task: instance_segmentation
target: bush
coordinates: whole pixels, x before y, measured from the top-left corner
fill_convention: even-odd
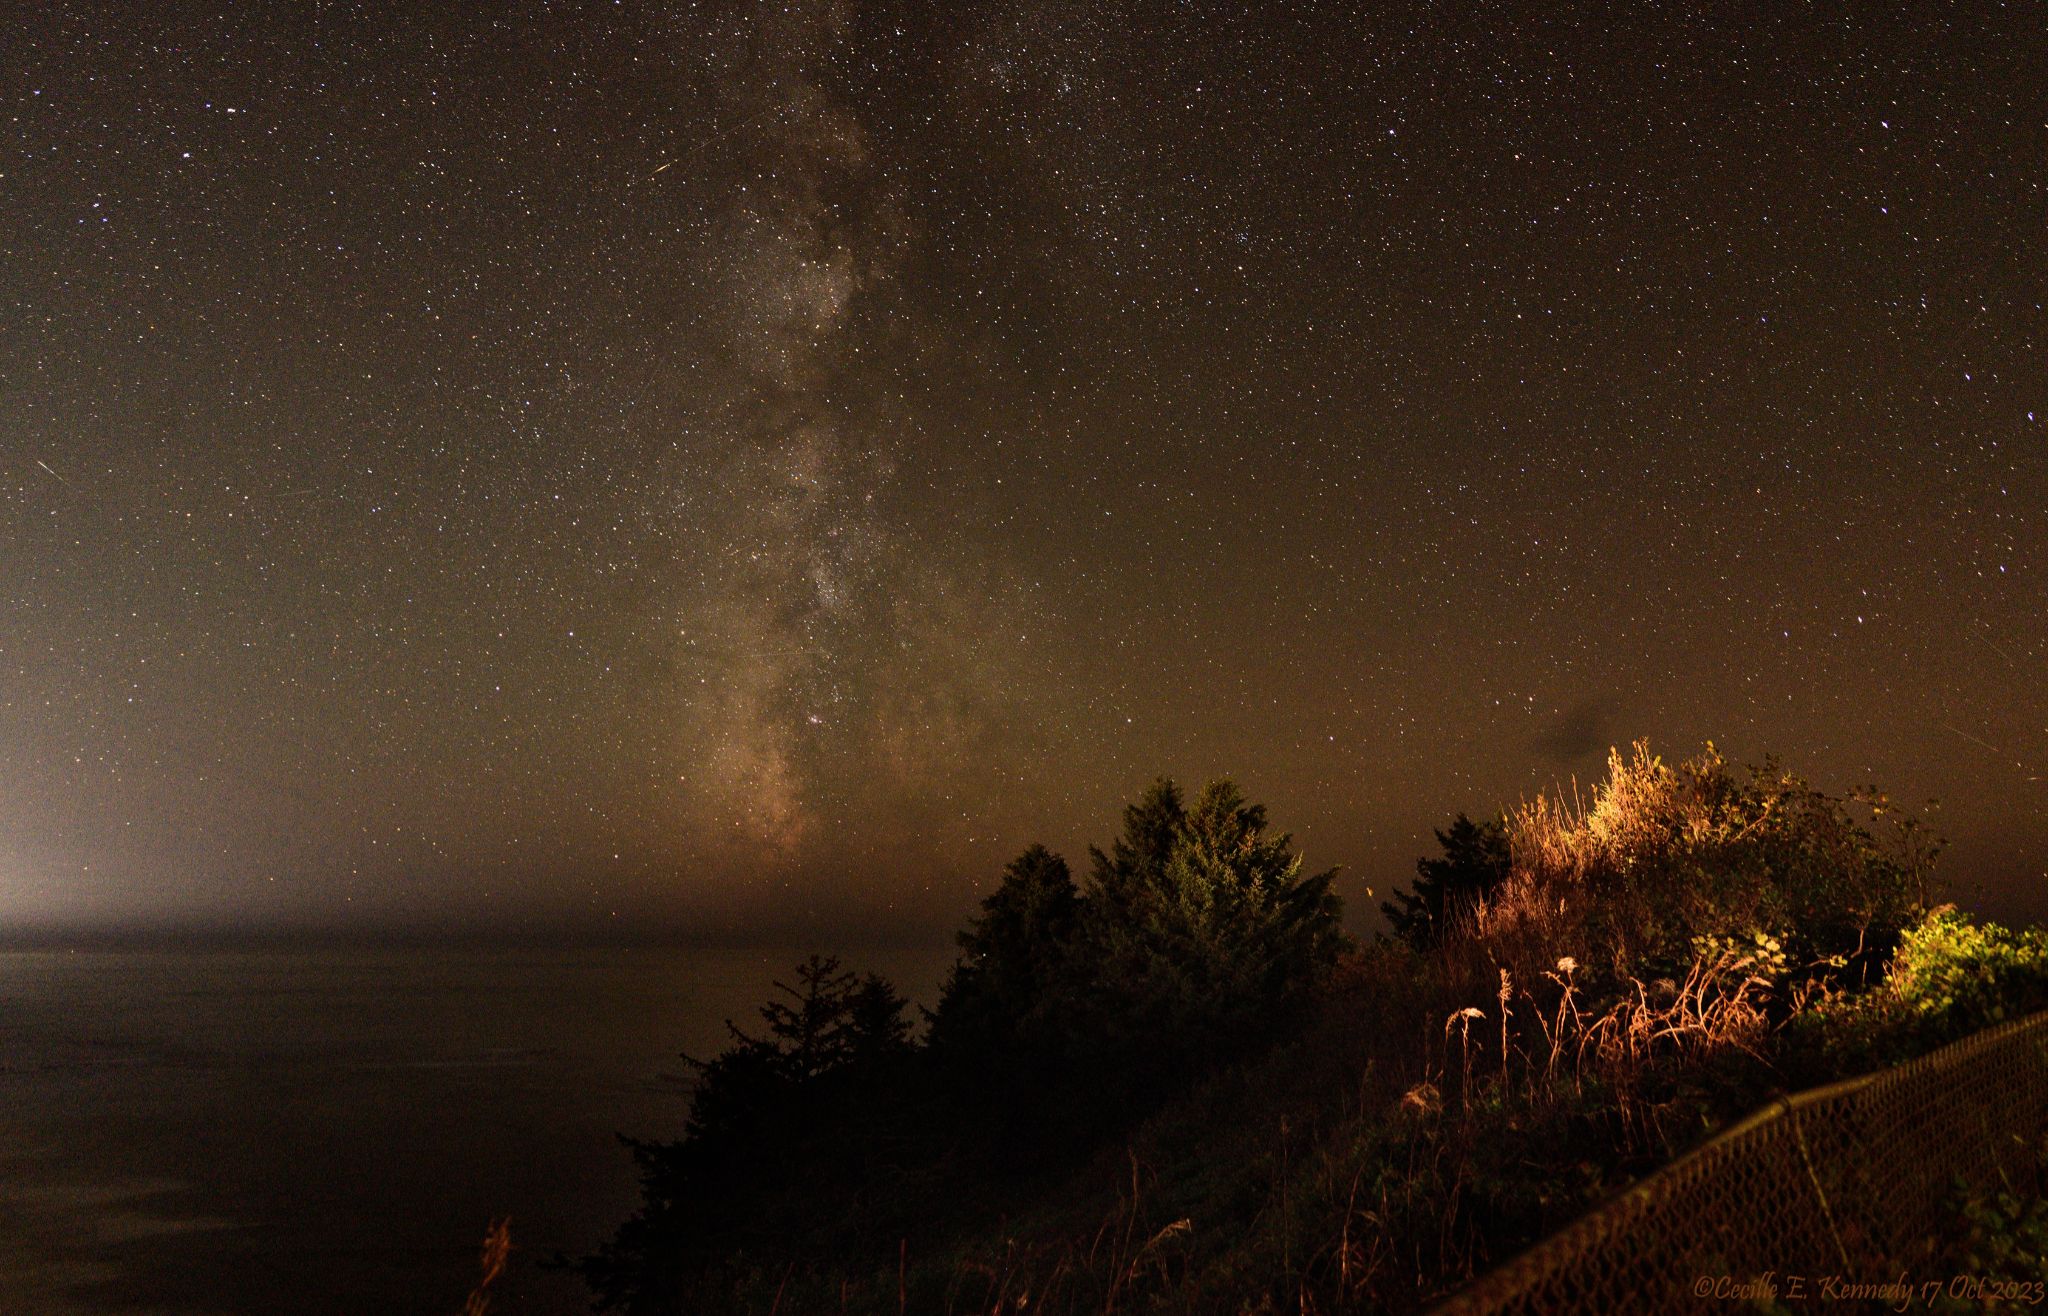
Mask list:
[[[1950,1283],[1931,1306],[1937,1312],[1977,1312],[1999,1305],[2000,1297],[2013,1305],[2039,1306],[2044,1296],[2044,1280],[2048,1280],[2048,1190],[2048,1141],[2034,1147],[2034,1162],[2022,1185],[2008,1182],[1997,1192],[1972,1191],[1959,1180],[1947,1205],[1954,1225],[1936,1261],[1946,1262],[1950,1273],[1964,1278],[1961,1283]]]
[[[2031,929],[2015,932],[1995,923],[1976,924],[1950,906],[1931,911],[1903,932],[1876,988],[1854,995],[1833,994],[1789,1022],[1794,1035],[1792,1075],[1801,1081],[1820,1081],[1838,1072],[1860,1072],[1898,1062],[1989,1025],[2048,1006],[2048,931]]]
[[[1699,939],[1775,939],[1796,962],[1847,961],[1891,937],[1916,913],[1923,875],[1900,854],[1887,852],[1850,811],[1850,801],[1820,792],[1770,759],[1738,776],[1712,746],[1674,768],[1637,741],[1627,758],[1615,751],[1588,807],[1542,795],[1513,812],[1506,823],[1511,872],[1498,897],[1480,910],[1478,936],[1506,934],[1538,913],[1553,924],[1562,909],[1572,946],[1553,948],[1591,956],[1618,982],[1632,976],[1671,977],[1692,961]]]
[[[2048,932],[2038,928],[2014,932],[1996,923],[1976,924],[1946,905],[1905,933],[1892,960],[1885,986],[1902,1010],[1934,1024],[1942,1033],[1963,1034],[2038,1007],[2048,995]]]

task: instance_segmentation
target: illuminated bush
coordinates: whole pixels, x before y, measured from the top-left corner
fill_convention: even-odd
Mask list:
[[[1673,972],[1692,960],[1699,939],[1779,939],[1784,954],[1805,960],[1843,959],[1896,934],[1916,909],[1924,877],[1904,855],[1887,851],[1850,812],[1850,801],[1820,792],[1772,760],[1738,775],[1713,747],[1674,767],[1637,742],[1627,756],[1611,752],[1607,779],[1595,787],[1590,805],[1542,795],[1513,811],[1507,822],[1511,875],[1476,919],[1479,936],[1508,937],[1534,921],[1555,931],[1562,922],[1576,954],[1599,952],[1615,975]]]
[[[2048,996],[2048,932],[2038,928],[2015,932],[1995,923],[1975,923],[1946,906],[1905,932],[1892,959],[1885,986],[1900,1006],[1911,1014],[1940,1023],[1946,1031],[1968,1030],[2005,1019],[2010,1011],[2032,1008]]]

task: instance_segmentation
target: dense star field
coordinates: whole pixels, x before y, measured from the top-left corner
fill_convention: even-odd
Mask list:
[[[0,124],[0,925],[598,927],[724,935],[756,928],[948,929],[1030,840],[1076,854],[1153,775],[1232,776],[1340,880],[1358,926],[1444,822],[1595,771],[1613,742],[1782,756],[1823,785],[1940,798],[1950,873],[1991,913],[2039,913],[2048,824],[2048,382],[2043,356],[2048,38],[2028,6],[1806,8],[1030,3],[663,5],[47,4],[15,20]]]

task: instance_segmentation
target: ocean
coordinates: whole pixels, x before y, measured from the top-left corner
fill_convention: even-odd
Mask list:
[[[504,1316],[564,1316],[589,1309],[580,1280],[538,1265],[546,1255],[587,1253],[632,1211],[638,1196],[629,1156],[615,1136],[676,1137],[686,1109],[679,1052],[708,1057],[723,1045],[725,1018],[745,1023],[800,953],[756,950],[406,948],[0,952],[0,1312],[38,1316],[457,1313],[475,1279],[480,1243],[492,1219],[509,1215],[514,1254],[491,1307]],[[930,1005],[949,957],[939,948],[851,958],[849,966],[881,970],[912,998]]]

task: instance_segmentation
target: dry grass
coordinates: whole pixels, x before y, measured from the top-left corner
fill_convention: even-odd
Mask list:
[[[509,1217],[502,1217],[492,1222],[488,1229],[481,1250],[479,1280],[468,1296],[462,1309],[462,1316],[486,1316],[490,1306],[491,1286],[501,1275],[507,1263],[511,1249]]]
[[[1674,1077],[1765,1050],[1767,985],[1738,954],[1704,959],[1674,984],[1636,983],[1621,998],[1590,1001],[1576,960],[1557,955],[1528,980],[1494,966],[1485,994],[1434,1014],[1439,987],[1417,982],[1415,958],[1391,946],[1357,956],[1324,1024],[1253,1077],[1228,1079],[1175,1114],[1187,1130],[1151,1126],[1085,1179],[1064,1209],[1022,1222],[946,1258],[910,1259],[907,1287],[896,1250],[862,1282],[800,1267],[764,1275],[755,1310],[794,1313],[925,1311],[953,1316],[1302,1313],[1412,1311],[1578,1211],[1606,1182],[1583,1181],[1526,1210],[1524,1196],[1554,1187],[1574,1162],[1624,1144],[1643,1162],[1664,1157],[1692,1129],[1675,1120]],[[1528,1217],[1504,1232],[1502,1219],[1519,1211]]]

